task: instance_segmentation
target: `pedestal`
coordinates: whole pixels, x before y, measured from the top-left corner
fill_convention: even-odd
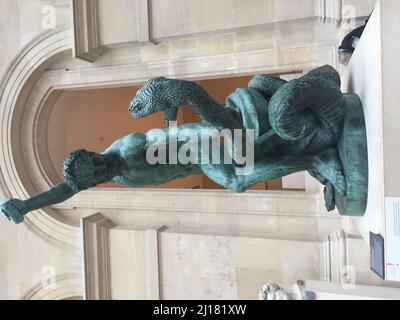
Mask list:
[[[367,208],[364,217],[354,219],[363,237],[369,244],[370,232],[382,236],[384,240],[384,260],[385,280],[400,281],[400,174],[399,166],[400,162],[400,131],[399,127],[400,119],[400,98],[398,65],[400,54],[400,46],[397,40],[400,29],[400,21],[397,16],[400,9],[400,3],[395,0],[378,1],[370,20],[348,66],[347,74],[343,78],[343,91],[355,93],[360,96],[364,110],[368,145],[369,187]]]

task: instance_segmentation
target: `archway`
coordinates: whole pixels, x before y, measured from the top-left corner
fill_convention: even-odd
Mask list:
[[[55,30],[44,33],[27,45],[13,61],[2,81],[0,89],[1,98],[0,103],[1,107],[0,122],[1,128],[0,137],[4,149],[0,159],[1,171],[1,190],[6,197],[26,198],[48,189],[59,177],[52,163],[48,148],[47,137],[49,118],[56,102],[64,90],[95,89],[128,86],[138,86],[148,79],[160,75],[185,79],[207,79],[261,73],[282,73],[297,70],[306,70],[325,63],[335,64],[334,48],[330,46],[298,46],[233,53],[220,54],[215,56],[199,56],[181,59],[172,56],[166,60],[129,63],[125,56],[117,61],[99,60],[93,65],[74,64],[70,53],[72,47],[71,30],[67,24]],[[79,212],[72,201],[62,206],[40,210],[28,216],[25,222],[29,229],[45,240],[57,245],[79,248],[78,220],[79,214],[71,215],[61,214],[70,211]],[[102,192],[98,193],[91,191],[91,203],[101,203]],[[142,193],[143,198],[147,197],[146,191],[135,190],[135,194]],[[290,56],[290,63],[282,57]],[[83,210],[82,215],[93,213]],[[51,70],[47,70],[48,65],[52,66]],[[71,69],[64,66],[73,65]]]

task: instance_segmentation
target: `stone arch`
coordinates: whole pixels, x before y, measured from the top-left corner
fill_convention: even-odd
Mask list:
[[[35,139],[39,126],[31,127],[31,131],[25,129],[28,120],[37,118],[37,110],[29,108],[30,104],[29,98],[36,85],[40,80],[46,65],[59,55],[72,50],[72,42],[70,25],[64,25],[54,30],[47,31],[35,38],[23,48],[10,64],[1,81],[0,88],[0,140],[3,148],[0,157],[0,185],[1,191],[6,197],[25,198],[44,190],[38,188],[29,166],[33,159],[37,163],[41,163],[28,155],[23,140],[27,139],[32,146],[37,146]],[[73,226],[53,218],[50,213],[50,209],[38,211],[26,217],[25,225],[39,237],[58,246],[75,248],[79,248],[79,229]],[[46,101],[52,91],[50,90],[41,96]]]
[[[83,281],[80,273],[72,273],[70,274],[62,274],[46,280],[35,285],[31,288],[25,292],[25,294],[19,300],[76,300],[83,297],[84,293],[83,286]]]

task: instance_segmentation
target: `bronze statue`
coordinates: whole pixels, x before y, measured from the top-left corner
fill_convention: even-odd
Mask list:
[[[149,132],[145,134],[133,133],[116,141],[101,154],[80,150],[71,153],[64,162],[64,182],[39,195],[27,200],[10,199],[0,206],[6,217],[16,223],[21,223],[28,212],[62,202],[79,192],[109,181],[130,187],[154,186],[185,177],[203,173],[217,183],[234,192],[243,192],[253,185],[300,171],[308,171],[325,185],[325,199],[328,210],[333,210],[337,206],[340,212],[347,215],[363,215],[366,207],[368,176],[366,138],[363,111],[359,98],[355,95],[343,94],[340,90],[340,78],[336,70],[329,66],[323,66],[312,71],[301,78],[287,82],[280,79],[264,76],[256,76],[250,82],[248,88],[239,89],[228,97],[225,105],[218,104],[198,85],[193,82],[161,78],[152,79],[140,89],[130,103],[129,110],[134,117],[141,118],[160,111],[164,112],[166,121],[175,121],[179,106],[186,105],[193,107],[203,120],[202,124],[186,124],[179,127]],[[226,160],[227,144],[221,144],[213,148],[214,155],[205,152],[204,145],[198,148],[204,132],[208,132],[210,139],[218,139],[222,129],[231,132],[232,144],[247,141],[249,131],[254,139],[249,145],[254,149],[250,154],[254,156],[252,168],[248,173],[238,173],[249,163],[240,161],[240,157],[228,150],[229,161],[214,162],[211,158],[217,153]],[[177,155],[165,153],[161,158],[161,153],[171,149],[172,141],[177,144],[175,149],[185,148],[184,154],[194,153],[197,161],[176,161]],[[242,131],[242,137],[233,137],[233,131]],[[164,161],[149,161],[149,156]],[[181,134],[189,139],[180,139]]]

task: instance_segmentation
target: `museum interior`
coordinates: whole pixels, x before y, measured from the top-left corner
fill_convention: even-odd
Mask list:
[[[397,88],[400,22],[400,2],[396,0],[112,0],[0,0],[0,201],[13,198],[25,200],[63,181],[63,161],[71,151],[81,149],[102,152],[116,140],[133,132],[143,133],[165,126],[163,114],[157,113],[142,119],[135,119],[128,112],[129,103],[146,81],[158,77],[189,80],[199,85],[220,105],[238,88],[245,88],[256,74],[289,81],[294,80],[321,66],[330,65],[340,74],[342,92],[359,95],[364,110],[368,153],[368,201],[365,213],[359,216],[345,215],[336,210],[328,212],[324,199],[324,186],[307,172],[300,172],[254,185],[245,193],[230,192],[205,175],[195,175],[156,186],[130,188],[108,183],[83,191],[66,201],[30,212],[18,226],[0,216],[0,299],[5,300],[264,300],[272,284],[284,292],[302,291],[302,299],[400,299],[400,150],[398,145],[400,92]],[[177,125],[202,122],[199,115],[187,106],[178,109]],[[363,34],[352,38],[352,50],[338,50],[348,33],[363,26]]]

